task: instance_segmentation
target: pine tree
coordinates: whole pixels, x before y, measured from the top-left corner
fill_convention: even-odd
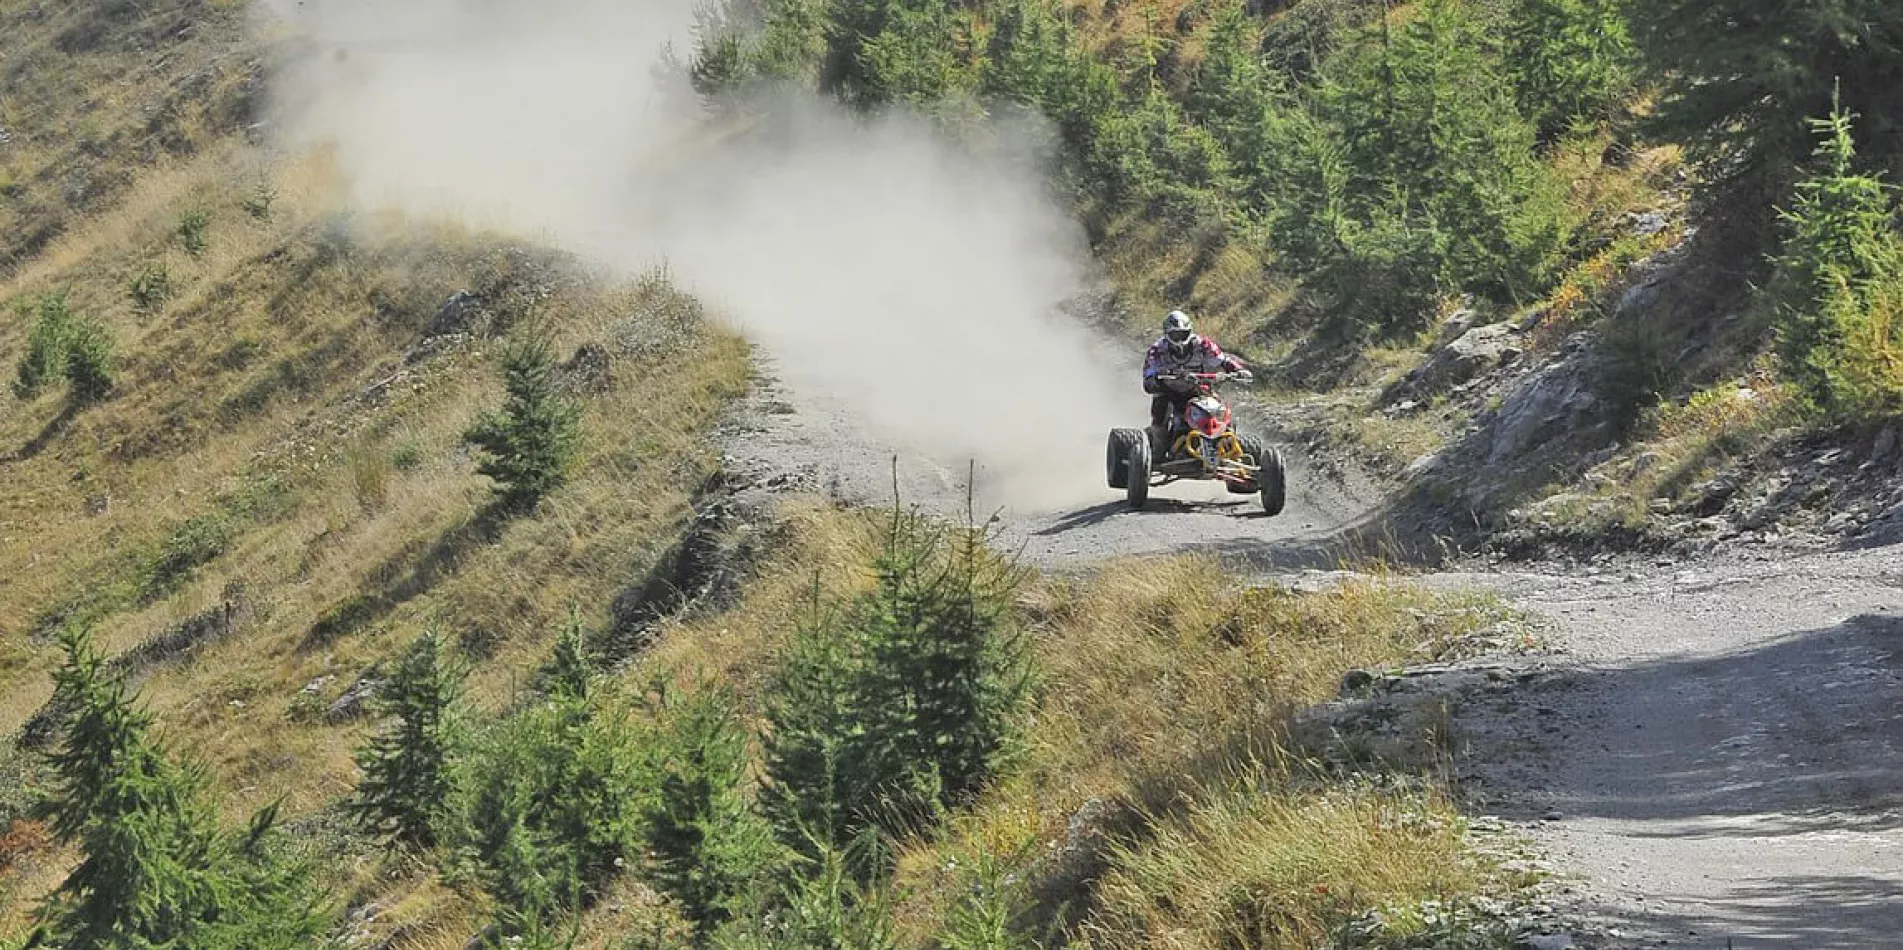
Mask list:
[[[899,832],[936,818],[942,808],[968,801],[981,788],[1008,749],[1028,686],[1028,656],[1011,619],[1010,601],[1021,577],[1014,565],[991,554],[978,529],[963,529],[951,539],[920,515],[895,511],[883,554],[876,560],[876,587],[841,614],[821,617],[799,630],[783,657],[768,706],[766,806],[790,844],[797,846],[808,836],[835,845],[873,826]]]
[[[555,366],[547,340],[534,336],[505,348],[502,357],[506,398],[502,410],[483,415],[465,435],[465,441],[483,450],[489,456],[479,464],[478,471],[498,483],[501,503],[511,509],[528,509],[564,481],[580,438],[580,407],[559,391]]]
[[[1440,296],[1462,288],[1506,300],[1527,300],[1543,288],[1569,234],[1563,191],[1536,157],[1534,126],[1521,116],[1472,12],[1451,0],[1429,0],[1418,14],[1383,38],[1338,57],[1326,66],[1319,108],[1337,144],[1344,171],[1333,243],[1341,252],[1323,256],[1317,282],[1366,318],[1391,328],[1417,322]]]
[[[861,72],[870,97],[880,103],[905,102],[929,111],[955,92],[967,92],[975,83],[975,69],[960,60],[959,49],[966,24],[955,7],[937,2],[912,5],[896,4],[887,14],[881,32],[865,39],[860,50]]]
[[[412,847],[429,848],[439,841],[442,820],[453,793],[452,773],[459,750],[460,732],[453,708],[460,688],[461,675],[445,658],[440,638],[432,630],[417,637],[406,650],[375,701],[382,711],[394,719],[394,724],[357,751],[356,761],[363,774],[351,808],[367,830]]]
[[[1808,119],[1830,112],[1834,90],[1840,89],[1844,109],[1869,117],[1864,133],[1883,162],[1903,163],[1903,5],[1891,0],[1624,0],[1626,12],[1652,75],[1664,86],[1654,130],[1663,139],[1690,143],[1692,157],[1704,161],[1708,174],[1723,188],[1758,182],[1780,194],[1808,150]]]
[[[1893,325],[1895,296],[1903,287],[1903,235],[1898,234],[1893,189],[1876,176],[1859,172],[1851,116],[1838,104],[1828,117],[1812,122],[1820,140],[1813,157],[1811,177],[1798,185],[1795,207],[1783,215],[1787,233],[1774,285],[1778,301],[1780,351],[1787,371],[1816,404],[1846,417],[1863,418],[1892,414],[1903,408],[1902,326]]]
[[[1267,70],[1260,52],[1261,34],[1260,24],[1248,15],[1241,0],[1230,0],[1217,9],[1204,42],[1204,54],[1188,90],[1187,110],[1205,127],[1235,163],[1248,205],[1258,213],[1267,210],[1281,173],[1281,144],[1274,135],[1283,93],[1276,76]]]
[[[114,385],[116,373],[111,336],[105,327],[94,320],[77,317],[70,312],[66,293],[42,294],[34,304],[22,303],[18,311],[23,321],[31,315],[36,319],[27,341],[27,351],[17,364],[13,389],[17,398],[26,399],[36,396],[51,382],[62,376],[69,380],[72,399],[80,405],[102,399]]]
[[[592,676],[574,676],[588,669],[584,655],[561,646],[556,667],[571,672],[552,676],[547,697],[490,728],[478,744],[470,770],[469,793],[456,844],[479,862],[481,883],[508,913],[501,923],[505,935],[527,935],[591,901],[640,849],[643,815],[653,797],[653,768],[646,749],[649,733],[631,724],[626,708]],[[563,636],[571,644],[580,638],[577,634]]]
[[[1550,141],[1577,119],[1600,119],[1633,85],[1637,54],[1619,0],[1514,0],[1508,10],[1504,64],[1513,82],[1522,113],[1535,123],[1543,140]]]
[[[684,913],[704,935],[732,917],[749,891],[778,860],[772,829],[755,811],[740,789],[747,769],[746,734],[740,722],[734,696],[722,690],[706,687],[689,699],[671,701],[663,717],[658,793],[647,813],[647,839],[657,884],[681,903]]]
[[[851,823],[849,791],[840,764],[851,760],[857,737],[856,691],[863,661],[848,631],[834,615],[820,613],[816,592],[812,619],[799,626],[784,649],[766,700],[771,729],[765,740],[767,773],[771,779],[762,791],[762,805],[789,843],[797,844],[809,838],[827,842],[843,840]]]
[[[21,324],[33,318],[37,309],[37,317],[27,339],[27,349],[17,364],[13,390],[17,398],[28,399],[38,395],[46,385],[64,372],[68,342],[72,331],[70,315],[67,310],[64,295],[48,295],[39,298],[36,308],[24,301],[17,308]]]
[[[556,700],[585,703],[591,694],[596,671],[594,658],[588,649],[586,633],[578,612],[571,609],[569,620],[558,636],[547,674],[547,690]]]
[[[118,377],[111,336],[100,323],[90,320],[74,322],[68,341],[64,370],[70,384],[72,397],[78,403],[92,403],[103,399],[113,387]]]
[[[1013,627],[1012,598],[1022,578],[1016,566],[993,555],[980,532],[969,528],[942,533],[914,519],[899,519],[879,568],[885,596],[869,636],[864,697],[873,728],[890,746],[895,763],[928,763],[942,803],[963,804],[975,797],[1014,734],[1012,717],[1026,694],[1026,652]]]
[[[749,52],[748,65],[755,74],[770,80],[810,80],[826,50],[827,0],[762,0],[760,35]]]
[[[325,927],[303,869],[278,858],[269,847],[276,808],[260,811],[244,835],[232,836],[220,830],[203,769],[175,764],[150,736],[151,716],[132,707],[120,674],[112,674],[81,632],[65,636],[66,662],[55,674],[57,707],[68,711],[61,725],[62,740],[50,759],[59,783],[52,801],[53,828],[59,839],[78,848],[82,860],[40,912],[38,940],[73,950],[132,947],[255,948],[262,950],[308,946]]]
[[[715,933],[710,945],[721,950],[896,950],[900,946],[894,915],[895,895],[885,868],[890,860],[876,832],[867,831],[841,847],[824,841],[808,841],[805,850],[812,853],[794,873],[779,876],[778,886],[760,893],[751,911]]]

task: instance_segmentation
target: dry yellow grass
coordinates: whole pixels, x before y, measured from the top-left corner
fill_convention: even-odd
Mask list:
[[[1240,946],[1269,950],[1320,950],[1332,946],[1342,924],[1372,909],[1434,901],[1458,902],[1488,888],[1488,875],[1469,858],[1458,819],[1450,804],[1432,794],[1353,785],[1325,787],[1291,774],[1285,766],[1248,770],[1197,796],[1180,815],[1153,818],[1146,840],[1112,850],[1109,870],[1095,888],[1097,908],[1073,945],[1088,948],[1150,948],[1154,950],[1223,950]]]
[[[9,132],[9,142],[0,152],[0,278],[15,270],[81,217],[108,212],[149,165],[194,155],[237,130],[248,118],[255,62],[242,47],[243,11],[230,3],[207,4],[198,0],[164,0],[135,4],[76,3],[56,4],[6,0],[0,3],[0,37],[4,37],[6,97],[0,98],[0,126]],[[162,39],[164,56],[152,52]]]
[[[1242,585],[1209,560],[1185,558],[1159,562],[1126,562],[1109,565],[1088,582],[1050,582],[1034,594],[1033,609],[1041,619],[1040,652],[1048,680],[1032,762],[1021,780],[1074,806],[1088,797],[1169,797],[1174,776],[1192,777],[1201,762],[1218,768],[1274,736],[1288,712],[1330,696],[1346,669],[1437,659],[1460,650],[1463,638],[1509,616],[1500,602],[1480,594],[1436,595],[1397,581],[1356,579],[1314,594]]]
[[[1146,857],[1209,868],[1204,886],[1245,885],[1246,872],[1297,846],[1344,864],[1304,877],[1308,864],[1289,872],[1303,889],[1336,884],[1368,901],[1471,890],[1477,873],[1466,867],[1448,805],[1432,794],[1355,793],[1338,802],[1284,768],[1258,769],[1257,761],[1273,761],[1289,713],[1333,695],[1344,670],[1446,658],[1466,650],[1468,636],[1516,616],[1496,599],[1479,593],[1434,594],[1385,577],[1362,578],[1314,594],[1247,585],[1206,559],[1180,558],[1115,561],[1080,577],[1038,576],[1021,594],[1040,669],[1040,697],[1021,756],[1003,781],[970,812],[955,818],[936,842],[914,842],[901,853],[899,881],[909,896],[898,908],[907,945],[925,945],[953,901],[969,889],[968,870],[981,854],[1035,876],[1037,860],[1066,838],[1069,819],[1091,798],[1153,815],[1119,820],[1128,833],[1122,857],[1134,877],[1081,894],[1061,894],[1140,916],[1135,890],[1161,885]],[[707,671],[734,683],[757,701],[779,644],[811,606],[816,578],[822,602],[835,603],[860,587],[879,537],[881,514],[801,504],[790,507],[774,553],[734,610],[671,626],[634,677]],[[1128,932],[1127,946],[1140,945],[1149,922],[1127,923],[1107,910],[1088,931],[1096,941],[1112,930]],[[1430,818],[1440,829],[1417,839],[1388,825],[1399,813]],[[1393,853],[1420,866],[1358,866],[1365,853],[1408,843]],[[1228,796],[1232,779],[1252,775],[1251,796]],[[1218,834],[1204,831],[1225,815],[1236,827]],[[1308,946],[1293,939],[1263,946]]]
[[[1238,241],[1223,242],[1203,260],[1193,243],[1168,223],[1143,215],[1131,215],[1111,222],[1097,251],[1111,279],[1125,303],[1132,330],[1142,333],[1159,332],[1163,315],[1176,308],[1188,311],[1200,330],[1226,347],[1249,356],[1251,348],[1272,345],[1273,341],[1258,338],[1268,317],[1282,309],[1292,296],[1295,284],[1273,270],[1258,253]]]
[[[64,616],[92,624],[100,648],[114,654],[235,599],[243,607],[234,636],[144,674],[138,687],[171,743],[208,763],[235,818],[288,791],[287,815],[305,815],[349,791],[355,778],[349,752],[362,733],[293,715],[296,705],[328,702],[358,674],[426,625],[448,631],[488,659],[471,683],[473,700],[490,708],[507,701],[522,670],[536,663],[572,603],[598,625],[617,590],[636,582],[675,535],[713,461],[704,433],[748,383],[748,348],[659,281],[626,286],[586,275],[551,257],[452,229],[423,225],[341,231],[326,212],[322,161],[278,169],[271,217],[258,219],[237,198],[255,183],[257,158],[236,147],[163,171],[132,192],[118,212],[77,230],[0,288],[0,301],[66,288],[74,310],[101,319],[114,334],[123,374],[110,399],[71,413],[57,389],[0,417],[0,444],[10,452],[0,498],[0,735],[14,730],[47,699],[55,647],[43,637]],[[452,290],[477,290],[500,312],[547,291],[532,316],[552,330],[560,356],[587,342],[611,356],[608,376],[586,391],[582,447],[573,478],[532,516],[505,521],[481,517],[490,492],[459,440],[472,417],[501,398],[493,341],[475,338],[414,364],[402,359]],[[220,544],[186,563],[175,585],[154,587],[154,564],[185,524],[221,524]],[[367,594],[378,600],[367,625],[320,644],[309,637],[313,623],[340,603]],[[154,312],[139,311],[125,293],[128,276],[148,261],[167,268],[175,294]],[[178,217],[194,208],[208,211],[210,246],[196,257],[176,247]],[[53,879],[8,880],[0,927],[12,922]],[[26,330],[12,319],[0,325],[0,355],[10,366]],[[303,685],[333,675],[306,700]]]
[[[901,877],[913,894],[901,910],[908,933],[925,935],[970,883],[957,868],[974,852],[1017,856],[1016,873],[1044,876],[1041,919],[1064,921],[1055,903],[1070,900],[1072,934],[1104,946],[1139,946],[1164,930],[1194,946],[1190,932],[1213,933],[1228,925],[1208,907],[1181,905],[1182,918],[1166,922],[1143,908],[1175,903],[1161,868],[1180,867],[1206,891],[1251,888],[1250,870],[1279,860],[1280,849],[1295,848],[1343,862],[1338,866],[1299,865],[1285,877],[1295,888],[1332,887],[1359,911],[1396,890],[1383,883],[1400,869],[1356,863],[1351,841],[1387,847],[1385,823],[1393,808],[1448,821],[1452,810],[1432,793],[1331,799],[1327,782],[1294,780],[1303,769],[1280,750],[1289,713],[1333,695],[1344,670],[1444,658],[1464,651],[1467,636],[1516,616],[1495,598],[1479,593],[1434,594],[1396,580],[1371,576],[1311,594],[1246,585],[1206,560],[1183,558],[1116,562],[1081,580],[1044,579],[1026,593],[1042,671],[1041,697],[1023,760],[1008,778],[936,843],[915,845],[902,855]],[[1074,818],[1093,800],[1109,804],[1107,829],[1121,836],[1112,875],[1093,885],[1043,858],[1060,853]],[[1406,855],[1424,862],[1414,873],[1466,891],[1463,848],[1437,835]],[[1306,947],[1294,940],[1209,946]],[[1433,760],[1433,749],[1419,749],[1417,758]],[[1234,826],[1211,832],[1218,819]],[[1098,916],[1075,916],[1095,906]]]
[[[733,609],[716,614],[662,622],[657,643],[642,659],[637,675],[687,682],[710,675],[733,685],[742,696],[758,696],[771,672],[777,651],[797,625],[810,615],[816,593],[823,603],[837,603],[870,586],[873,579],[869,564],[885,517],[880,512],[840,509],[812,499],[794,499],[782,505],[773,528],[772,553],[748,580],[743,598]]]

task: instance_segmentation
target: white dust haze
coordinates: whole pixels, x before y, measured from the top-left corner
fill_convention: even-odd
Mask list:
[[[984,502],[1031,510],[1109,499],[1101,483],[1103,442],[1109,426],[1141,424],[1145,406],[1134,371],[1137,353],[1106,362],[1092,334],[1056,311],[1085,285],[1089,257],[1079,228],[1043,191],[1031,135],[1000,128],[987,158],[947,146],[924,121],[892,116],[868,124],[809,94],[773,104],[772,134],[721,137],[702,120],[697,103],[656,67],[664,44],[690,50],[691,0],[269,0],[270,30],[296,34],[306,53],[273,77],[274,120],[284,145],[333,149],[357,205],[505,229],[557,244],[630,274],[661,264],[774,354],[777,372],[797,393],[847,404],[883,441],[924,453],[956,473],[975,457]]]

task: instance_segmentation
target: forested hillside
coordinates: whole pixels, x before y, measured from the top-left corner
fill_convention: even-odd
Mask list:
[[[1608,248],[1622,213],[1661,199],[1646,189],[1671,183],[1656,165],[1633,169],[1653,146],[1684,147],[1719,218],[1767,226],[1774,208],[1793,208],[1799,180],[1833,170],[1811,165],[1823,122],[1839,109],[1864,153],[1849,171],[1892,169],[1899,160],[1896,108],[1898,13],[1880,2],[1796,3],[1771,14],[1752,4],[1622,4],[1589,0],[1440,0],[1418,3],[1330,0],[1256,6],[1241,2],[1070,4],[1047,0],[959,4],[866,0],[732,0],[705,15],[691,74],[711,102],[743,109],[748,88],[782,81],[816,86],[865,111],[911,106],[933,114],[955,132],[1020,109],[1045,117],[1057,138],[1062,177],[1101,242],[1140,220],[1174,231],[1160,244],[1192,243],[1198,252],[1188,273],[1170,275],[1190,289],[1229,254],[1249,254],[1278,278],[1299,283],[1309,305],[1375,335],[1421,327],[1443,298],[1466,292],[1506,309],[1548,296],[1573,267]],[[1762,227],[1752,240],[1769,252],[1786,236]]]
[[[1898,411],[1895,173],[1903,164],[1898,95],[1903,13],[1877,0],[1823,0],[1785,4],[1505,0],[1130,3],[731,0],[704,17],[692,75],[717,108],[748,109],[748,90],[785,82],[822,90],[866,112],[917,107],[959,136],[1026,112],[1044,119],[1058,158],[1054,181],[1077,207],[1122,298],[1122,318],[1145,330],[1168,308],[1186,307],[1226,344],[1273,370],[1274,386],[1304,403],[1293,424],[1382,468],[1433,470],[1472,455],[1526,463],[1461,475],[1501,484],[1476,493],[1428,487],[1437,504],[1472,509],[1458,518],[1503,527],[1513,506],[1570,487],[1602,528],[1642,529],[1660,506],[1696,510],[1716,504],[1693,489],[1745,480],[1732,472],[1819,432],[1874,432]],[[1568,421],[1541,436],[1567,451],[1527,454],[1526,439],[1473,438],[1477,430],[1514,429],[1515,385],[1581,348],[1579,381],[1555,381],[1579,394],[1549,411]],[[1579,523],[1579,505],[1546,517]]]

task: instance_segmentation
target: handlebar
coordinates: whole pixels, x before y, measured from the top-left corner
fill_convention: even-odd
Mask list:
[[[1253,379],[1253,373],[1247,369],[1235,372],[1205,373],[1170,373],[1158,374],[1155,378],[1162,381],[1194,380],[1218,382],[1234,379]]]

